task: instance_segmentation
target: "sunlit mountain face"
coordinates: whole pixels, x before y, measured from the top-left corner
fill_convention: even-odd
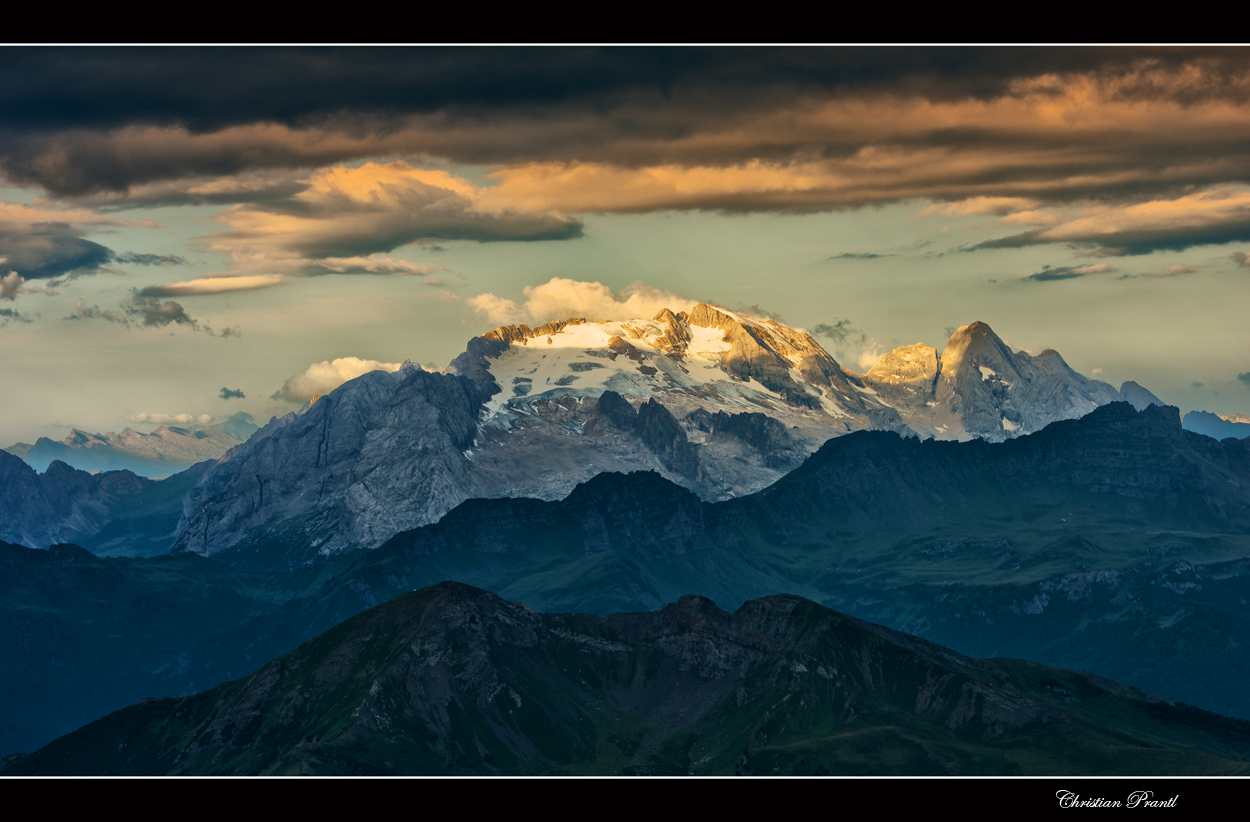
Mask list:
[[[0,392],[0,598],[10,629],[0,650],[0,753],[26,751],[146,695],[185,696],[235,680],[393,597],[452,579],[546,613],[654,611],[694,594],[730,611],[763,597],[796,596],[980,657],[1007,656],[1092,672],[1227,715],[1250,716],[1233,683],[1244,681],[1246,454],[1250,383],[1243,315],[1250,287],[1249,53],[1239,48],[90,48],[0,49]],[[729,755],[670,728],[630,731],[606,717],[613,772],[644,773]],[[809,714],[828,726],[818,767],[851,762],[834,742],[852,715],[824,710],[851,692],[822,677]],[[524,754],[488,744],[516,773],[581,767],[596,757]],[[944,768],[1025,766],[945,738]],[[816,767],[747,746],[748,757],[717,772]],[[1238,741],[1169,741],[1224,762],[1244,759]],[[265,768],[326,769],[277,748]],[[562,731],[533,745],[598,746]],[[699,600],[680,600],[721,625],[730,616]],[[412,759],[455,773],[457,759]],[[910,753],[878,765],[905,773]],[[505,772],[483,759],[462,772]]]

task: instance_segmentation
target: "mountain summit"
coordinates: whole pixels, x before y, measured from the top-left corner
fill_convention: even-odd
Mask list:
[[[473,339],[443,374],[412,368],[365,374],[282,420],[275,420],[213,467],[186,499],[176,548],[219,557],[255,569],[304,564],[346,550],[376,547],[397,532],[435,521],[460,502],[471,497],[529,497],[554,501],[601,472],[654,471],[711,501],[737,497],[766,487],[793,469],[830,438],[858,430],[886,430],[938,439],[1006,439],[1120,399],[1119,391],[1073,372],[1056,352],[1015,353],[983,322],[959,328],[941,354],[922,344],[897,349],[861,378],[842,366],[807,333],[770,319],[755,319],[715,305],[699,304],[687,312],[664,309],[651,319],[592,321],[581,318],[499,327]]]
[[[1088,379],[1071,369],[1057,352],[1047,349],[1035,355],[1013,350],[984,322],[976,322],[955,330],[941,354],[922,344],[904,346],[886,355],[862,380],[898,412],[905,425],[925,437],[964,440],[978,438],[997,441],[1037,431],[1054,421],[1082,416],[1097,407],[1127,398],[1107,383]],[[1137,389],[1131,398],[1138,403],[1139,393],[1150,394],[1135,383],[1125,383]]]

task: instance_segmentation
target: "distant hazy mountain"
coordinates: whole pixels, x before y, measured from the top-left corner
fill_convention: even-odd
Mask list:
[[[182,699],[150,699],[101,719],[28,755],[5,759],[1,774],[1028,774],[1250,774],[1250,724],[1167,703],[1099,677],[1012,660],[976,660],[789,595],[753,600],[730,615],[705,598],[689,595],[657,612],[607,616],[544,614],[469,586],[451,582],[405,594],[336,627],[242,680]]]
[[[189,495],[177,547],[257,568],[299,566],[347,550],[375,547],[397,532],[434,521],[466,498],[514,496],[560,499],[579,483],[605,471],[653,470],[708,500],[728,499],[761,489],[785,475],[829,438],[858,430],[891,430],[945,439],[997,441],[1039,429],[1053,420],[1074,418],[1122,397],[1112,386],[1077,375],[1051,350],[1035,357],[1009,349],[983,322],[960,328],[941,355],[925,347],[896,351],[862,378],[840,366],[810,335],[770,320],[755,320],[721,308],[700,304],[689,312],[661,311],[655,318],[616,322],[558,321],[536,328],[508,325],[474,339],[443,375],[408,366],[394,373],[375,372],[345,384],[294,416],[267,425],[267,431],[222,459]]]
[[[90,473],[55,460],[42,475],[27,463],[6,451],[0,451],[0,541],[44,549],[55,543],[74,542],[103,555],[113,554],[147,556],[170,552],[187,490],[199,482],[210,463],[205,462],[162,480],[151,480],[127,470]]]
[[[1242,415],[1218,415],[1204,411],[1191,411],[1183,417],[1183,425],[1185,429],[1218,439],[1232,438],[1243,439],[1250,437],[1250,421]]]
[[[21,458],[38,471],[43,472],[56,460],[78,469],[88,471],[105,471],[128,470],[140,476],[153,477],[176,473],[202,461],[219,458],[231,448],[247,440],[258,428],[250,415],[240,411],[220,425],[197,428],[186,428],[162,426],[147,435],[128,428],[119,433],[93,434],[74,429],[63,441],[57,442],[45,437],[39,438],[34,445],[19,442],[3,450]]]
[[[1119,394],[1122,400],[1128,402],[1139,411],[1153,405],[1162,406],[1166,404],[1148,390],[1133,381],[1127,381],[1122,384]]]

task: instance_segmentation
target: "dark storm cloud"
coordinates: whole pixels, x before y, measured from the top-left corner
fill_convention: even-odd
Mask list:
[[[1246,372],[1238,374],[1237,379],[1250,389],[1250,372]]]
[[[851,253],[847,252],[829,257],[828,260],[847,259],[856,259],[861,260],[876,259],[886,257],[895,256],[892,254],[863,253]]]
[[[428,155],[471,164],[600,163],[625,168],[668,164],[722,168],[751,162],[852,164],[865,148],[936,156],[905,163],[908,173],[831,174],[833,189],[696,192],[676,200],[591,206],[584,210],[643,210],[671,207],[737,210],[817,210],[920,197],[953,200],[980,194],[1027,196],[1050,202],[1110,193],[1125,197],[1250,177],[1244,121],[1224,114],[1247,100],[1250,57],[1239,49],[955,48],[181,48],[26,48],[0,53],[0,172],[16,184],[42,187],[59,196],[99,196],[131,190],[151,202],[267,202],[279,196],[264,188],[157,184],[317,166],[367,157]],[[1075,117],[1069,125],[1043,128],[1021,99],[1090,107],[1102,118]],[[1213,121],[1189,122],[1170,113],[1110,110],[1143,101],[1164,102]],[[931,105],[948,106],[951,117],[925,115]],[[849,110],[821,111],[831,99]]]
[[[128,265],[165,266],[186,264],[186,260],[181,256],[132,253],[117,253],[103,245],[83,237],[84,229],[67,222],[54,221],[23,224],[16,222],[0,225],[0,271],[14,271],[27,281],[93,273],[112,263]]]
[[[242,399],[246,397],[243,391],[238,389],[229,389],[226,387],[222,387],[219,393],[219,397],[224,400],[235,398]]]
[[[112,260],[113,252],[104,246],[79,236],[80,231],[67,223],[47,222],[11,230],[0,225],[0,257],[6,258],[0,265],[5,271],[15,271],[27,280],[47,279],[69,274],[96,270]]]
[[[1236,49],[946,48],[672,48],[668,47],[468,48],[446,47],[378,48],[291,48],[173,47],[167,48],[12,48],[0,55],[0,105],[6,113],[5,127],[16,131],[110,128],[137,123],[162,125],[181,124],[198,133],[264,120],[294,127],[347,112],[367,113],[383,121],[398,115],[456,109],[465,111],[612,100],[637,94],[656,99],[683,90],[697,90],[705,109],[732,108],[744,92],[773,98],[780,91],[904,91],[936,99],[993,98],[1006,92],[1016,79],[1051,73],[1122,72],[1142,58],[1176,70],[1198,55],[1219,79],[1213,88],[1182,90],[1181,96],[1221,95],[1237,102],[1245,101],[1245,89],[1234,82],[1245,55]],[[1150,97],[1164,91],[1146,78],[1120,91],[1126,97]]]

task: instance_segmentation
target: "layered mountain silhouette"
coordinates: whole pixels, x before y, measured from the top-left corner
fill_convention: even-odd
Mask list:
[[[1183,417],[1183,428],[1217,439],[1235,438],[1244,439],[1250,437],[1250,420],[1246,420],[1242,415],[1228,415],[1222,416],[1204,411],[1191,411]]]
[[[445,583],[400,596],[329,631],[241,680],[181,699],[151,699],[99,720],[33,753],[3,760],[3,774],[822,774],[1250,773],[1250,725],[1164,702],[1098,677],[1012,660],[975,660],[907,635],[866,623],[792,595],[748,601],[731,615],[704,597],[688,596],[656,612],[607,616],[544,614],[460,583]]]
[[[323,563],[260,577],[188,554],[148,560],[103,560],[76,553],[79,583],[64,587],[66,568],[38,560],[49,552],[17,548],[3,572],[9,622],[33,619],[24,598],[38,598],[41,617],[10,639],[0,669],[42,671],[72,689],[89,689],[100,670],[77,656],[89,641],[117,682],[130,669],[139,684],[115,708],[146,695],[190,693],[244,675],[344,620],[410,590],[455,578],[543,611],[614,612],[653,610],[693,592],[729,608],[770,594],[793,593],[976,656],[1010,656],[1095,672],[1159,695],[1250,718],[1244,683],[1250,668],[1243,640],[1250,625],[1244,605],[1250,554],[1250,442],[1215,440],[1182,430],[1175,408],[1117,403],[1003,443],[923,441],[891,432],[862,431],[830,440],[798,469],[762,492],[712,504],[654,472],[599,475],[562,500],[478,499],[465,501],[435,524],[400,533],[373,551],[338,554]],[[108,652],[121,633],[132,644],[151,629],[150,616],[112,601],[118,586],[131,586],[134,598],[175,599],[159,592],[199,587],[197,567],[216,567],[220,594],[235,603],[178,641],[162,641],[148,658]],[[66,713],[37,693],[8,700],[26,716]],[[56,615],[79,628],[70,634],[29,634]],[[118,578],[114,588],[91,594],[95,578]],[[73,667],[52,671],[48,659],[77,659]],[[201,619],[173,608],[166,620]]]

